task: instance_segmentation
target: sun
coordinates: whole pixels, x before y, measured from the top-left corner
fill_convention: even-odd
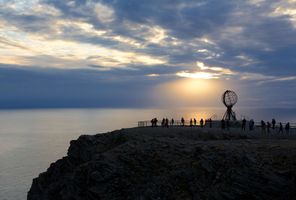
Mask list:
[[[206,105],[218,96],[220,95],[221,88],[221,84],[219,80],[213,79],[189,78],[183,78],[174,81],[162,84],[156,87],[155,92],[155,96],[158,101],[161,101],[167,105],[180,105],[186,107],[186,106],[201,105]]]

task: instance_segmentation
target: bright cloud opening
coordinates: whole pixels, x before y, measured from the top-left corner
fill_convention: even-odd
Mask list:
[[[231,70],[226,68],[211,66],[207,66],[202,62],[197,62],[197,66],[201,69],[199,70],[204,70],[202,71],[207,70],[211,71],[220,72],[222,74],[231,75],[236,74]]]
[[[219,79],[218,74],[211,73],[205,72],[196,72],[192,73],[184,71],[180,72],[179,71],[176,75],[180,77],[188,78],[199,79]]]

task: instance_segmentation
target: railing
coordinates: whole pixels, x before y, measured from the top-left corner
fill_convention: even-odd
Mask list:
[[[138,127],[148,127],[152,126],[152,125],[151,121],[145,120],[147,121],[139,121],[138,123]],[[178,127],[183,126],[181,120],[175,120],[173,124],[172,123],[169,119],[169,124],[167,124],[171,127]],[[241,127],[242,123],[242,121],[241,120],[237,120],[239,121],[231,122],[230,127],[237,127],[237,128]],[[211,123],[212,128],[213,127],[220,128],[221,126],[221,121],[215,120],[214,119]],[[210,127],[210,122],[204,121],[203,127]],[[291,129],[295,129],[296,127],[296,123],[290,123],[290,127]],[[184,126],[190,126],[190,120],[185,120]],[[255,122],[254,127],[261,127],[261,122]],[[193,122],[192,126],[195,127],[200,127],[200,121],[196,121],[198,122],[195,125]],[[160,119],[157,123],[157,126],[163,126],[161,125],[162,121]],[[275,127],[277,129],[279,129],[279,123],[277,123]],[[283,127],[284,130],[285,128],[286,123],[282,123]],[[247,122],[246,127],[247,129],[249,126],[249,122]]]
[[[152,125],[151,121],[147,121],[149,120],[145,121],[139,121],[138,123],[138,127],[147,127],[152,126]],[[173,124],[170,120],[168,126],[175,126],[173,127],[183,126],[182,122],[180,121],[182,120],[174,120],[174,122]],[[220,126],[220,121],[214,120],[212,120],[212,127],[217,127],[219,123]],[[190,126],[190,120],[185,120],[184,122],[184,126]],[[210,122],[208,122],[204,121],[203,126],[208,127],[210,126]],[[200,126],[200,121],[197,121],[196,124],[192,123],[192,126]],[[161,126],[162,121],[161,120],[157,122],[157,126]]]

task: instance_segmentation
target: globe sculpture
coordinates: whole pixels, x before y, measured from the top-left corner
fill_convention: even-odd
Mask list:
[[[236,93],[235,92],[230,90],[226,90],[223,94],[222,96],[222,100],[223,104],[227,107],[227,109],[223,117],[224,120],[231,120],[235,121],[236,120],[236,116],[232,109],[233,107],[237,102],[238,101],[238,97]]]

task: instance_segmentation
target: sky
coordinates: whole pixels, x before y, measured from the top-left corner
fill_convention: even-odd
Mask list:
[[[235,90],[239,97],[238,105],[244,107],[261,107],[296,108],[296,0],[148,0],[9,0],[0,0],[0,108],[109,107],[123,108],[156,107],[222,106],[221,95],[225,89]]]

